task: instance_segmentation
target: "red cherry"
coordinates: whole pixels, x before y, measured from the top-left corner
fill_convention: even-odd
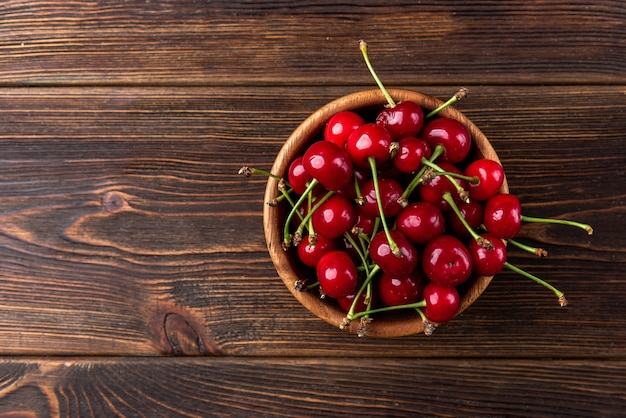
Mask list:
[[[449,286],[433,283],[429,283],[424,288],[423,293],[423,297],[426,302],[426,305],[423,311],[426,317],[430,320],[436,322],[445,322],[451,320],[457,314],[460,303],[460,298],[458,292],[454,286]]]
[[[486,248],[475,240],[470,241],[469,249],[473,262],[473,269],[477,274],[485,276],[493,276],[501,271],[507,258],[506,246],[502,240],[490,234],[481,234],[481,237],[491,242],[493,248]]]
[[[312,144],[304,154],[302,163],[309,175],[318,180],[326,189],[336,191],[345,187],[352,179],[353,169],[352,162],[345,151],[337,145],[328,141],[319,141]]]
[[[398,149],[392,161],[394,166],[400,171],[404,173],[411,173],[416,171],[420,168],[422,158],[428,159],[431,155],[431,149],[428,142],[420,138],[410,136],[402,138],[398,142]]]
[[[314,230],[317,233],[331,239],[339,237],[349,230],[354,226],[356,219],[356,211],[350,201],[339,195],[333,195],[314,211],[311,218]]]
[[[315,267],[320,258],[326,253],[336,249],[338,245],[336,240],[330,239],[320,235],[316,236],[316,241],[314,245],[309,244],[309,236],[305,235],[301,244],[297,248],[298,255],[303,264],[310,267]]]
[[[425,183],[422,183],[419,187],[419,192],[421,200],[429,202],[433,204],[443,211],[446,211],[450,209],[450,205],[442,197],[445,192],[450,192],[457,206],[462,202],[461,198],[452,182],[447,177],[440,175],[438,175]],[[443,162],[438,164],[440,168],[444,169],[445,171],[460,174],[462,173],[456,166]],[[455,178],[454,181],[466,190],[467,186],[467,181],[461,179]]]
[[[348,295],[338,298],[337,297],[337,301],[341,308],[347,313],[350,309],[352,305],[357,292],[355,292]],[[357,313],[366,311],[368,307],[366,301],[366,292],[361,292],[359,299],[355,306],[354,313]]]
[[[440,210],[435,206],[428,202],[417,202],[410,204],[399,212],[396,218],[396,228],[402,232],[412,242],[418,244],[423,244],[442,234],[445,226],[444,218]]]
[[[383,109],[376,117],[376,124],[388,130],[394,140],[398,140],[404,137],[417,135],[420,131],[424,122],[424,118],[422,108],[414,102],[410,101],[405,101],[399,103],[392,107]]]
[[[402,205],[397,200],[402,196],[403,188],[396,180],[389,178],[379,178],[378,181],[381,200],[384,216],[389,217],[393,217],[402,209]],[[359,207],[360,211],[369,216],[374,217],[380,216],[378,205],[376,197],[374,181],[370,179],[363,184],[361,188],[361,193],[366,202]]]
[[[441,144],[445,150],[439,161],[455,164],[461,162],[468,155],[471,145],[471,136],[465,126],[460,122],[455,119],[443,117],[434,119],[426,124],[421,133],[421,137],[430,143],[432,149],[438,144]]]
[[[518,233],[521,227],[521,204],[518,198],[511,194],[497,194],[488,200],[485,205],[483,224],[489,233],[501,239],[509,239],[515,237]]]
[[[387,130],[373,123],[368,123],[354,130],[350,135],[346,143],[346,149],[355,166],[363,168],[370,168],[369,158],[373,157],[378,165],[382,164],[390,159],[390,149],[392,142],[392,138]]]
[[[325,295],[335,298],[339,298],[347,295],[355,291],[358,281],[358,275],[356,267],[349,255],[345,252],[340,250],[336,250],[328,252],[321,257],[317,264],[316,269],[317,278],[320,284],[321,289]]]
[[[469,182],[468,191],[471,199],[483,201],[487,200],[498,193],[504,181],[504,171],[501,165],[495,161],[487,159],[480,159],[474,161],[468,165],[464,171],[464,175],[471,177],[478,177],[478,183]]]
[[[484,218],[484,208],[481,202],[471,200],[468,203],[464,202],[458,203],[457,206],[462,216],[474,231],[478,230]],[[452,211],[448,212],[446,217],[451,230],[457,237],[464,238],[470,238],[471,235],[465,226],[464,226],[455,212]]]
[[[290,165],[288,171],[288,180],[294,191],[298,194],[302,195],[305,191],[309,182],[314,178],[308,174],[302,163],[302,157],[300,156],[294,159]]]
[[[388,306],[396,306],[418,302],[425,280],[418,268],[408,275],[400,278],[395,278],[383,273],[379,279],[378,286],[378,294],[383,303]]]
[[[401,278],[410,274],[415,268],[419,261],[418,253],[414,246],[407,240],[403,233],[397,230],[390,230],[389,233],[401,252],[401,258],[394,255],[390,247],[386,234],[382,231],[375,235],[370,244],[369,252],[372,259],[381,269],[385,273],[392,277]]]
[[[433,282],[442,285],[455,286],[464,282],[469,278],[472,272],[472,259],[469,251],[460,240],[450,235],[442,235],[427,243],[422,253],[422,268],[427,277]]]
[[[326,124],[324,132],[324,140],[332,142],[343,148],[350,134],[357,128],[365,123],[361,116],[351,111],[341,111],[332,116]]]

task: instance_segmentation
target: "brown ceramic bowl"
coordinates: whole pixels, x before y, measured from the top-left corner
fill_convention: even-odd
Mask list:
[[[283,227],[286,216],[286,205],[271,206],[266,204],[264,208],[264,228],[269,253],[277,272],[288,289],[310,312],[337,328],[346,315],[333,300],[320,299],[317,292],[299,291],[294,288],[295,281],[312,273],[300,264],[294,251],[285,251],[281,248]],[[286,178],[289,165],[294,158],[304,153],[308,145],[321,137],[325,125],[331,116],[340,111],[351,110],[361,114],[373,114],[387,103],[380,90],[370,90],[350,94],[330,102],[313,113],[292,133],[283,146],[275,160],[271,173]],[[368,326],[367,337],[395,337],[424,332],[423,324],[417,312],[406,312],[397,311],[376,315]],[[469,119],[453,107],[447,107],[438,115],[457,119],[465,125],[472,136],[474,158],[485,157],[499,162],[498,156],[485,136]],[[489,284],[493,277],[471,277],[459,290],[461,301],[458,314],[465,310],[479,297]],[[388,89],[395,102],[413,101],[419,104],[427,111],[433,110],[444,103],[435,98],[418,92],[394,89]],[[265,193],[265,202],[271,201],[279,194],[276,179],[269,178]],[[353,333],[357,332],[359,320],[352,322],[346,329]],[[506,178],[501,191],[508,194]]]

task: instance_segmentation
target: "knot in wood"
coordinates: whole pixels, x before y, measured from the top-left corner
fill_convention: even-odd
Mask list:
[[[103,204],[105,209],[109,212],[117,212],[123,209],[126,205],[126,200],[123,194],[119,192],[112,191],[105,194],[103,198]]]

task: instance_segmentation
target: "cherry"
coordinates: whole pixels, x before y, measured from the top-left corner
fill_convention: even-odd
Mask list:
[[[388,130],[394,140],[398,140],[404,137],[417,135],[420,131],[424,122],[424,117],[422,109],[417,103],[410,101],[405,101],[399,103],[394,106],[386,108],[379,112],[376,118],[376,124]]]
[[[339,298],[347,295],[355,291],[358,283],[358,273],[355,264],[346,252],[339,250],[334,250],[326,253],[319,259],[316,268],[316,273],[322,292],[326,295],[335,298]]]
[[[380,268],[383,272],[393,277],[404,277],[410,274],[415,268],[419,261],[418,253],[414,246],[409,242],[402,232],[395,230],[390,230],[389,233],[397,246],[401,256],[399,257],[393,252],[386,235],[384,231],[380,232],[374,236],[370,243],[369,251],[372,259]]]
[[[340,306],[346,313],[350,311],[354,302],[357,292],[354,292],[342,297],[336,299]],[[366,311],[368,309],[367,296],[365,292],[362,292],[359,296],[358,301],[353,305],[355,306],[353,312],[357,313]]]
[[[379,279],[378,286],[378,295],[383,303],[388,306],[396,306],[414,303],[418,301],[420,296],[425,279],[419,269],[415,269],[411,274],[399,278],[395,278],[383,273]]]
[[[352,180],[353,170],[352,162],[345,151],[337,145],[328,141],[319,141],[312,144],[304,154],[302,163],[307,172],[327,189],[332,191],[336,191],[342,189]]]
[[[376,225],[376,218],[363,213],[361,211],[357,211],[356,220],[352,232],[361,233],[369,236],[373,233]]]
[[[332,142],[343,148],[351,132],[365,123],[363,118],[359,115],[351,111],[342,111],[333,115],[326,124],[324,132],[324,140]]]
[[[295,192],[301,195],[305,192],[308,184],[314,178],[308,174],[302,163],[302,157],[300,156],[293,160],[289,167],[288,172],[288,180],[291,186]]]
[[[425,247],[422,253],[422,268],[425,274],[432,282],[444,285],[455,286],[464,282],[469,278],[472,272],[472,259],[469,251],[461,241],[455,237],[450,235],[442,235],[430,241]]]
[[[521,227],[521,204],[518,198],[511,194],[498,194],[488,199],[485,205],[483,223],[488,232],[497,237],[503,239],[507,239],[512,238],[517,235]]]
[[[441,161],[455,164],[460,162],[465,159],[468,154],[471,147],[471,136],[465,126],[457,120],[451,118],[444,117],[434,119],[426,123],[421,132],[421,137],[431,144],[429,145],[434,148],[438,144],[443,145],[445,151],[441,157]]]
[[[473,240],[470,242],[469,249],[473,262],[473,269],[477,274],[485,276],[493,276],[501,271],[506,261],[507,256],[506,247],[502,240],[490,234],[481,234],[482,240],[488,240],[491,244],[491,248],[486,248],[480,244],[478,240]]]
[[[431,149],[429,143],[423,139],[412,136],[408,136],[398,140],[398,149],[392,160],[394,166],[400,171],[404,173],[411,173],[416,171],[420,168],[422,158],[428,159],[431,155]]]
[[[313,240],[307,234],[303,239],[303,243],[297,247],[298,256],[302,263],[310,267],[315,267],[322,256],[328,252],[337,249],[338,245],[336,240],[327,238],[321,235],[316,236]]]
[[[469,187],[468,191],[471,198],[476,200],[485,201],[498,193],[504,181],[504,171],[501,165],[495,161],[488,159],[480,159],[474,161],[468,165],[464,171],[465,176],[476,177],[478,182],[469,182]]]
[[[465,220],[469,226],[471,230],[476,231],[478,230],[483,221],[484,215],[484,208],[482,203],[471,199],[470,203],[462,202],[457,205],[457,206],[461,215]],[[460,238],[469,238],[472,236],[465,225],[462,222],[457,214],[453,212],[447,212],[447,219],[449,227],[454,234]]]
[[[346,149],[355,166],[363,168],[370,167],[369,157],[374,157],[377,166],[389,160],[391,154],[392,138],[389,132],[385,129],[373,123],[369,123],[361,126],[353,131],[350,135],[346,143]]]
[[[445,322],[451,320],[457,314],[460,303],[460,298],[457,290],[454,286],[450,286],[433,283],[428,283],[423,290],[423,297],[426,303],[424,309],[424,313],[428,319],[437,322]]]
[[[428,202],[414,202],[399,212],[396,218],[396,228],[403,233],[412,242],[418,244],[425,244],[443,233],[445,226],[444,218],[441,211],[435,206]]]
[[[457,191],[460,189],[466,190],[467,181],[462,179],[455,178],[454,181],[456,185],[448,178],[442,175],[436,175],[431,179],[423,183],[419,186],[419,192],[421,200],[429,202],[433,204],[443,211],[446,211],[450,209],[449,203],[444,200],[442,196],[446,191],[451,193],[458,205],[461,203],[461,197]],[[458,174],[463,174],[456,166],[443,162],[438,165],[447,172]]]
[[[380,178],[378,181],[379,190],[384,217],[393,217],[403,208],[398,201],[403,192],[402,185],[395,180],[390,178]],[[372,179],[365,182],[361,188],[361,192],[365,202],[359,207],[361,212],[371,217],[375,217],[380,216],[374,180]]]
[[[319,234],[331,239],[339,237],[349,230],[354,226],[356,219],[356,212],[349,200],[339,195],[332,195],[329,199],[322,203],[320,207],[314,211],[311,218],[314,231]]]

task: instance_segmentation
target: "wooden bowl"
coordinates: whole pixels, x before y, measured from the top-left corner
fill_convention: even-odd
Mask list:
[[[295,251],[283,251],[282,246],[283,228],[287,212],[287,205],[280,204],[274,207],[264,204],[264,229],[269,253],[278,274],[286,286],[300,303],[316,316],[337,327],[346,316],[345,312],[332,300],[320,299],[317,292],[295,290],[294,285],[299,278],[311,276],[311,271],[306,269],[297,259]],[[369,90],[350,94],[332,101],[316,111],[298,126],[286,141],[275,160],[271,173],[277,176],[286,178],[289,165],[294,158],[303,154],[309,144],[321,138],[325,124],[335,113],[346,110],[351,110],[361,114],[375,115],[387,102],[380,90]],[[395,337],[424,332],[423,322],[416,312],[406,312],[396,311],[391,313],[376,315],[368,326],[367,337]],[[471,121],[455,108],[449,106],[439,113],[440,116],[451,117],[463,123],[472,135],[474,158],[488,158],[499,162],[497,154],[485,136]],[[459,288],[461,302],[457,315],[466,309],[479,297],[489,284],[493,277],[472,277]],[[444,103],[433,97],[417,92],[405,90],[389,89],[390,94],[396,102],[407,101],[414,101],[427,111],[433,110]],[[265,193],[265,202],[270,202],[279,195],[277,179],[269,178]],[[357,332],[359,320],[355,320],[346,329],[353,333]],[[506,178],[500,192],[509,193]]]

